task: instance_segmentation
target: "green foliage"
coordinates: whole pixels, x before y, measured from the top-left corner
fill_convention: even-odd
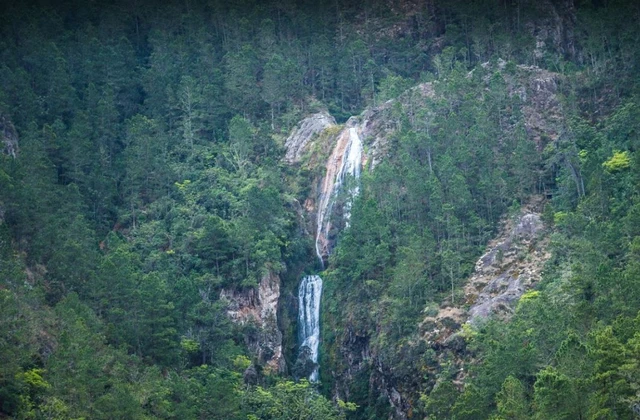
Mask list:
[[[341,404],[338,408],[334,406],[326,399],[315,391],[309,383],[303,380],[299,383],[288,381],[281,381],[271,388],[267,389],[258,387],[249,391],[247,397],[245,410],[249,413],[248,419],[278,420],[309,419],[319,420],[344,419],[344,411],[352,411],[356,407],[352,404]]]
[[[512,376],[508,376],[502,385],[501,391],[496,396],[497,411],[500,417],[506,420],[522,420],[530,418],[529,415],[529,404],[526,397],[526,390],[520,381],[516,378]]]
[[[438,383],[428,396],[422,396],[421,401],[424,406],[424,411],[428,419],[435,419],[451,417],[451,411],[458,396],[458,391],[452,382],[447,381],[445,382]]]
[[[394,99],[398,97],[408,89],[412,85],[411,81],[404,78],[400,76],[389,74],[384,79],[380,80],[378,87],[378,95],[377,99],[382,102],[389,100]]]
[[[17,158],[0,155],[0,417],[21,418],[388,418],[388,401],[380,389],[380,376],[417,400],[421,393],[425,414],[437,418],[632,418],[638,386],[640,242],[638,56],[635,3],[627,1],[575,3],[576,19],[532,2],[440,1],[412,11],[410,24],[402,10],[379,2],[239,2],[173,2],[160,6],[148,0],[97,5],[73,0],[60,4],[50,0],[3,5],[0,32],[0,111],[20,134]],[[397,99],[379,111],[396,131],[388,139],[388,156],[363,178],[360,197],[353,203],[350,226],[335,220],[337,245],[329,266],[323,310],[323,370],[356,379],[346,386],[325,375],[323,390],[349,388],[354,400],[334,406],[308,384],[266,380],[245,346],[247,337],[229,319],[221,291],[255,288],[267,274],[282,274],[284,296],[294,288],[298,273],[313,262],[310,241],[301,230],[295,204],[312,190],[303,174],[281,166],[281,141],[302,115],[328,108],[341,123],[368,104]],[[481,366],[474,366],[461,393],[450,380],[453,374],[419,338],[418,323],[443,300],[460,304],[459,288],[506,210],[520,206],[533,191],[550,194],[546,220],[554,220],[553,255],[541,287],[524,295],[509,325],[494,321],[463,335]],[[557,94],[567,115],[552,140],[528,141],[531,122],[513,86],[522,69],[517,64],[535,65],[565,74]],[[531,33],[547,33],[546,23],[568,18],[566,39],[546,39],[542,56]],[[363,356],[361,372],[352,372],[341,351],[351,345]],[[246,388],[239,372],[256,368],[259,385]],[[433,97],[410,87],[420,79],[432,81]]]
[[[589,186],[579,204],[554,213],[554,222],[559,232],[553,238],[553,259],[540,289],[523,294],[511,323],[495,326],[491,322],[473,338],[483,356],[483,366],[478,368],[473,383],[495,392],[499,418],[506,418],[510,415],[531,416],[526,418],[632,418],[631,410],[637,400],[633,395],[636,380],[630,372],[635,369],[635,357],[628,352],[633,346],[631,337],[638,332],[634,319],[639,309],[636,288],[629,283],[637,279],[634,247],[636,232],[624,234],[624,221],[635,217],[634,199],[623,203],[622,197],[637,197],[637,187],[628,182],[628,172],[634,168],[631,153],[617,153],[604,165],[590,163],[591,155],[608,156],[610,144],[598,143],[589,153],[582,156],[585,166],[584,176]],[[517,380],[521,385],[516,393],[518,404],[505,407],[507,382],[513,390]],[[601,129],[605,131],[618,121],[607,120]],[[498,392],[497,381],[503,381],[502,390]],[[624,241],[617,240],[621,235],[627,235]],[[543,335],[539,329],[542,324],[545,330]],[[530,414],[507,414],[519,412]]]
[[[349,342],[355,330],[359,336],[367,337],[379,360],[393,367],[391,376],[402,383],[409,376],[414,390],[432,386],[435,374],[447,379],[446,368],[432,370],[418,343],[423,343],[416,331],[428,304],[445,300],[456,304],[461,301],[459,287],[473,269],[473,263],[491,234],[500,215],[535,191],[531,180],[539,162],[530,157],[537,155],[524,133],[520,103],[507,95],[506,76],[500,73],[483,75],[483,68],[477,68],[472,78],[456,59],[450,48],[438,60],[442,82],[433,82],[436,98],[422,95],[418,89],[408,91],[390,106],[384,116],[398,128],[388,140],[388,155],[371,174],[363,176],[360,194],[352,207],[350,225],[339,237],[326,278],[337,287],[325,287],[325,299],[341,305],[328,305],[324,312],[326,335],[337,332],[335,340],[324,342],[325,348]],[[469,388],[457,409],[460,418],[473,418],[488,412],[485,406],[470,403],[478,396]],[[328,358],[333,370],[345,369],[338,358]],[[451,407],[430,409],[439,419]],[[442,398],[438,397],[425,406],[440,407]],[[484,89],[485,95],[474,95],[478,89]],[[509,120],[511,124],[501,124],[501,119]],[[491,396],[483,399],[491,404]],[[364,406],[366,401],[355,401]]]
[[[612,173],[627,169],[630,167],[631,160],[628,151],[614,151],[613,156],[602,164],[603,168],[609,172]]]

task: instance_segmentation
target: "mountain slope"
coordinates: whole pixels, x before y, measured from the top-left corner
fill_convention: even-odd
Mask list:
[[[638,124],[638,8],[634,1],[412,1],[182,2],[3,1],[0,12],[0,418],[244,419],[249,418],[633,418],[638,402]],[[322,281],[318,385],[296,380],[313,371],[297,341],[300,279],[319,273]],[[501,223],[526,210],[531,226],[545,225],[540,242],[504,241],[502,253],[484,253],[502,233]],[[501,303],[510,317],[463,324],[465,311],[482,312]],[[497,265],[474,271],[483,254]],[[482,288],[475,296],[467,280]]]

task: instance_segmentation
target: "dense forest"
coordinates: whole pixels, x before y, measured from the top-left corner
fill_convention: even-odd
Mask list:
[[[0,4],[0,227],[0,418],[31,419],[594,419],[640,418],[640,47],[640,6],[634,0],[406,0],[136,1],[18,0]],[[455,345],[427,341],[425,319],[448,307],[466,311],[472,306],[464,291],[478,259],[505,224],[533,205],[544,223],[544,270],[506,316],[456,326]],[[353,122],[352,116],[384,126],[382,140],[364,139],[365,164],[353,197],[337,196],[331,238],[333,249],[324,261],[316,256],[314,201],[336,133]],[[323,274],[319,382],[305,380],[313,368],[298,344],[298,287],[302,275]],[[287,139],[303,118],[320,113],[333,117],[336,123],[315,137],[300,162],[286,161]],[[276,305],[257,322],[242,322],[244,303],[270,292]],[[533,260],[534,247],[517,255],[521,261]]]

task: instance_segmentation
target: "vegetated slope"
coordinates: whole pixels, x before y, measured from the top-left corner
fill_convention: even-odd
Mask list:
[[[636,235],[638,115],[636,83],[623,86],[588,66],[562,74],[496,61],[466,72],[454,66],[439,73],[433,98],[397,101],[384,121],[395,126],[385,158],[364,181],[359,199],[353,205],[350,227],[339,238],[326,279],[323,365],[332,375],[326,391],[362,405],[355,417],[503,418],[633,418],[639,405],[637,340],[640,305],[635,250]],[[499,216],[509,208],[515,214],[533,192],[547,197],[543,218],[554,231],[544,250],[523,250],[522,259],[533,258],[538,251],[548,260],[541,282],[520,303],[508,305],[515,310],[512,320],[497,319],[475,323],[449,342],[424,340],[424,324],[418,327],[425,313],[437,316],[457,301],[467,304],[473,318],[484,310],[462,294],[472,286],[463,287]],[[578,28],[586,31],[595,16],[607,20],[624,10],[637,14],[635,7],[616,10],[578,10]],[[607,32],[611,40],[630,30],[625,19]],[[636,55],[632,64],[627,62],[625,80],[637,78],[638,63]],[[606,65],[614,72],[621,71],[614,63],[628,51],[621,47]],[[586,97],[585,82],[600,92],[600,96]],[[460,373],[460,359],[473,360],[466,373]],[[478,296],[490,304],[493,298],[486,289]],[[598,55],[585,44],[576,53]],[[499,285],[499,275],[490,284]],[[506,291],[515,286],[507,281]]]
[[[392,332],[397,339],[409,338],[411,352],[436,352],[439,360],[447,356],[442,341],[433,342],[414,330],[426,302],[432,305],[448,294],[448,307],[473,299],[457,297],[462,263],[485,245],[497,218],[510,203],[514,209],[533,192],[542,193],[553,187],[549,174],[543,169],[540,154],[549,141],[562,143],[559,134],[563,128],[562,108],[557,98],[559,75],[531,66],[516,66],[499,60],[495,63],[485,63],[468,73],[459,67],[437,80],[411,88],[398,97],[351,118],[342,126],[335,126],[323,112],[303,120],[287,140],[288,155],[304,156],[301,165],[316,174],[316,167],[327,168],[309,181],[312,187],[303,207],[309,212],[308,220],[317,222],[316,252],[331,262],[324,300],[325,320],[323,351],[331,350],[331,357],[325,357],[323,383],[333,383],[332,392],[339,397],[350,399],[363,397],[351,394],[358,375],[368,378],[371,393],[379,393],[395,407],[397,416],[405,416],[418,389],[408,383],[413,378],[394,376],[396,362],[383,360],[379,355],[392,350],[393,342],[376,342],[390,332],[380,324],[388,322],[387,328],[400,328],[398,316],[403,316],[407,327]],[[348,138],[361,137],[365,145],[361,160],[368,163],[367,175],[360,190],[369,201],[370,210],[378,219],[361,220],[360,197],[354,208],[349,195],[336,191],[335,170],[345,163]],[[506,306],[512,307],[519,296],[539,278],[539,274],[517,273],[518,269],[511,266],[503,278],[511,297]],[[518,224],[537,231],[540,217],[531,213]],[[435,380],[439,366],[421,367],[427,386]],[[504,239],[505,265],[520,246]],[[411,261],[399,261],[407,250],[408,235],[415,242]],[[395,314],[388,314],[388,305],[395,300],[398,307]],[[443,270],[444,257],[458,261]],[[365,314],[373,329],[362,324],[361,314]],[[490,300],[494,296],[488,291],[479,298]],[[328,199],[333,212],[325,212]],[[477,308],[486,317],[490,311]],[[494,162],[504,163],[497,171]],[[372,198],[374,185],[379,195]],[[441,211],[446,207],[450,214]]]
[[[56,3],[4,2],[0,7],[0,121],[4,153],[0,158],[0,416],[20,418],[318,418],[403,416],[457,417],[630,417],[637,383],[637,257],[637,58],[634,2],[601,5],[566,2],[407,2],[281,3],[176,2]],[[308,181],[318,175],[284,165],[282,144],[295,122],[307,113],[327,109],[340,123],[367,107],[384,110],[383,150],[370,138],[375,171],[365,174],[359,200],[352,204],[350,228],[336,242],[327,277],[321,354],[326,395],[357,402],[361,407],[330,402],[303,382],[295,384],[278,372],[295,361],[295,289],[300,275],[316,262],[312,238],[306,234],[300,210],[312,187]],[[491,323],[467,337],[475,359],[484,361],[459,390],[453,370],[413,338],[420,320],[453,290],[453,301],[462,301],[461,286],[507,208],[515,209],[538,190],[552,197],[544,219],[555,228],[548,274],[507,326]],[[538,109],[540,119],[525,108],[557,81],[562,95]],[[389,103],[418,82],[430,82],[435,94],[431,99],[417,95]],[[541,77],[522,77],[527,68]],[[575,370],[566,360],[582,361]],[[554,101],[565,105],[557,115]]]
[[[337,396],[361,403],[372,416],[383,416],[390,402],[397,416],[406,416],[418,400],[420,390],[433,385],[439,372],[435,365],[428,367],[430,354],[443,349],[431,347],[421,338],[417,327],[424,312],[447,296],[450,303],[465,301],[458,290],[472,270],[474,260],[492,236],[498,220],[508,207],[515,209],[533,193],[543,193],[552,186],[553,180],[543,169],[541,151],[552,138],[559,143],[560,121],[550,122],[560,106],[548,107],[536,102],[536,93],[554,97],[557,87],[554,77],[541,69],[519,67],[501,62],[479,66],[470,72],[461,68],[453,69],[436,80],[409,90],[399,98],[361,116],[363,141],[369,148],[367,156],[376,156],[361,186],[359,195],[352,207],[349,227],[339,235],[328,272],[324,298],[323,365],[333,376],[323,381]],[[542,133],[547,139],[535,144]]]

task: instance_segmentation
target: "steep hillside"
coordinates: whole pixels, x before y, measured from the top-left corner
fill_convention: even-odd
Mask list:
[[[81,1],[25,0],[0,3],[0,418],[31,419],[407,419],[634,419],[640,403],[639,305],[640,59],[637,2],[626,0],[594,1],[287,1]]]
[[[302,131],[320,116],[303,120],[285,144],[307,151],[305,158],[295,160],[312,173],[306,204],[308,230],[320,229],[316,239],[318,255],[329,262],[323,299],[321,359],[322,387],[334,397],[354,401],[363,407],[355,416],[365,418],[385,416],[405,418],[417,415],[486,417],[495,406],[495,387],[481,392],[474,385],[495,373],[481,367],[497,328],[545,295],[543,289],[556,275],[566,279],[566,271],[543,268],[565,260],[548,234],[554,223],[567,222],[568,209],[587,199],[586,179],[603,175],[588,159],[596,159],[585,142],[603,128],[587,129],[588,123],[575,114],[575,105],[564,99],[579,80],[533,66],[510,63],[499,59],[481,64],[468,72],[452,69],[435,80],[420,85],[337,126],[332,121],[313,130]],[[333,168],[344,162],[347,140],[355,131],[362,140],[365,175],[355,195],[342,198],[327,186],[335,187]],[[617,151],[610,160],[599,163],[611,175],[630,168],[629,154]],[[349,210],[334,212],[332,222],[317,216],[328,196]],[[572,330],[569,323],[557,328],[555,338],[538,345],[552,352]],[[523,385],[523,398],[536,398],[533,391],[537,376],[530,373]],[[571,316],[573,309],[556,312],[554,323]],[[549,412],[533,405],[525,410],[533,416]],[[625,118],[634,118],[624,104],[619,110]],[[632,403],[616,411],[629,416]],[[611,147],[599,142],[600,154]],[[560,299],[572,299],[563,288]],[[575,410],[596,410],[597,404]],[[614,161],[620,161],[620,169],[611,169]],[[498,218],[507,212],[509,216],[500,223]],[[605,192],[591,191],[594,198]],[[603,120],[603,127],[616,122]],[[517,304],[524,294],[526,303]]]
[[[465,283],[459,278],[471,273],[464,260],[473,257],[486,244],[497,218],[510,202],[504,199],[519,197],[524,202],[534,192],[543,193],[550,187],[548,175],[543,171],[541,151],[551,142],[558,141],[563,122],[557,95],[557,75],[533,67],[512,66],[501,60],[494,64],[487,63],[468,73],[454,72],[445,79],[422,84],[405,92],[397,98],[351,118],[341,128],[331,124],[311,130],[307,128],[320,118],[314,115],[301,122],[286,143],[291,150],[301,144],[303,150],[329,150],[324,178],[317,178],[310,183],[319,187],[312,189],[304,208],[310,213],[309,231],[317,230],[317,254],[329,261],[327,291],[324,296],[323,349],[332,355],[324,358],[333,377],[323,382],[333,383],[333,394],[345,399],[362,398],[353,395],[353,384],[368,377],[370,392],[384,394],[399,417],[406,416],[421,386],[432,386],[441,367],[414,366],[413,368],[426,373],[424,384],[393,373],[397,362],[385,361],[388,352],[437,353],[437,357],[446,357],[442,343],[419,337],[433,334],[417,328],[422,310],[428,310],[429,305],[448,299],[447,307],[466,298],[455,297]],[[365,148],[361,160],[368,174],[356,194],[341,199],[341,194],[326,186],[339,187],[333,169],[341,166],[346,157],[346,145],[355,132],[361,138]],[[472,144],[490,128],[498,136],[493,150],[486,142],[479,154],[491,149],[494,155],[487,163],[504,160],[510,164],[514,171],[494,173],[494,181],[485,180],[505,189],[502,192],[467,186],[474,174],[484,172],[478,165]],[[525,289],[530,288],[540,276],[525,274],[502,277],[511,295],[511,307]],[[463,221],[470,218],[460,206],[469,204],[456,195],[463,194],[476,203],[486,203],[467,210],[481,221],[484,218],[484,228]],[[300,164],[311,168],[322,163],[314,152]],[[402,349],[386,341],[389,335],[409,339]],[[372,220],[363,220],[362,200],[369,200]],[[332,199],[331,206],[342,205],[328,215],[333,219],[318,216]],[[413,312],[406,310],[412,299],[426,299],[426,309],[417,304]],[[483,312],[487,317],[491,302],[472,307],[470,313]],[[477,300],[500,300],[494,293],[482,292]],[[508,261],[520,246],[504,245]],[[396,315],[388,312],[396,299],[403,309]],[[364,243],[355,229],[372,229]],[[450,125],[455,113],[465,117],[460,125]],[[434,211],[450,208],[450,216],[444,211],[441,218],[434,218]],[[395,166],[406,175],[389,178]],[[373,188],[379,188],[381,193],[396,195],[380,199]],[[450,90],[454,80],[461,84],[460,90]],[[506,274],[512,274],[519,270],[511,266]],[[362,259],[372,266],[357,266]],[[407,326],[394,331],[400,321]],[[468,245],[477,240],[477,249]],[[413,170],[410,181],[404,177]],[[345,288],[333,284],[350,284]],[[466,303],[475,299],[467,295]],[[466,92],[478,92],[476,97]]]

